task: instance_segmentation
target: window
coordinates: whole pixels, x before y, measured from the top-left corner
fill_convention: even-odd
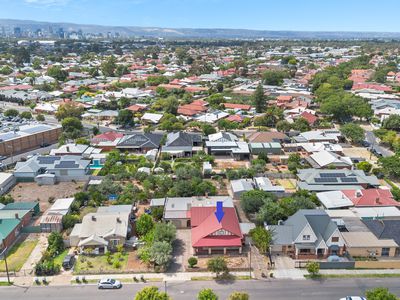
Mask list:
[[[68,170],[60,170],[60,176],[68,176]]]
[[[310,240],[310,235],[303,235],[303,240],[308,240],[306,241]]]
[[[117,246],[119,244],[119,240],[117,239],[112,239],[110,240],[112,245],[115,246]]]
[[[300,251],[300,254],[307,254],[311,253],[311,249],[300,249],[299,253]]]
[[[331,241],[334,242],[339,242],[339,237],[332,237]]]
[[[389,256],[390,248],[382,248],[381,255],[382,256]]]

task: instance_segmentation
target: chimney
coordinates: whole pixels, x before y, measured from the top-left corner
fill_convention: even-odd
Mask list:
[[[380,198],[378,197],[376,199],[375,198],[376,204],[380,204],[381,202],[380,203]]]
[[[18,219],[19,219],[19,214],[17,213],[15,213],[15,218]]]
[[[69,146],[66,146],[66,152],[69,153],[70,151],[70,150]]]
[[[92,215],[91,219],[93,220],[91,221],[96,221],[96,216],[94,215]]]

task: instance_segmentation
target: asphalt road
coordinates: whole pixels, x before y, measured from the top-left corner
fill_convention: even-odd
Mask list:
[[[336,300],[346,296],[364,295],[366,290],[377,287],[387,287],[393,293],[400,295],[400,287],[398,278],[386,278],[382,279],[362,278],[356,279],[333,279],[317,281],[308,280],[300,281],[283,280],[261,281],[241,281],[223,284],[208,281],[174,282],[168,283],[167,287],[167,291],[173,300],[194,300],[199,290],[203,288],[212,288],[217,294],[221,300],[227,299],[228,295],[234,291],[246,291],[250,296],[251,300],[282,300],[286,299],[307,300]],[[119,290],[98,290],[96,286],[92,285],[81,286],[47,287],[0,287],[0,299],[15,300],[23,299],[36,300],[50,299],[54,300],[63,299],[61,300],[70,299],[79,300],[84,299],[107,300],[111,299],[126,300],[132,300],[138,290],[142,289],[146,285],[157,285],[162,291],[165,284],[160,282],[151,284],[133,284],[125,285]]]
[[[370,131],[366,131],[366,140],[371,144],[370,148],[374,148],[378,151],[381,152],[383,157],[388,157],[394,155],[394,153],[386,148],[382,146],[380,146],[377,140],[377,138],[374,134],[374,133]]]

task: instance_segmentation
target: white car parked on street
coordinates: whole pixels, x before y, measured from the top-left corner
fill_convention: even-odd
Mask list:
[[[98,288],[101,289],[118,289],[122,287],[122,285],[120,281],[113,279],[109,278],[105,278],[100,280],[99,280],[98,284]]]

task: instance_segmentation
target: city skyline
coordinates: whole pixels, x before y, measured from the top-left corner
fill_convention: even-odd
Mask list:
[[[216,28],[239,29],[305,31],[354,31],[377,32],[400,32],[400,25],[397,21],[396,11],[400,8],[400,4],[394,0],[390,0],[378,4],[373,0],[355,0],[350,2],[342,0],[320,2],[316,0],[311,0],[301,4],[291,0],[285,0],[277,2],[252,0],[246,2],[221,0],[160,0],[156,1],[140,0],[117,0],[111,4],[103,0],[96,1],[86,0],[82,1],[70,0],[18,0],[12,1],[0,0],[1,7],[0,18],[7,19],[19,19],[49,22],[63,22],[115,26],[132,26],[182,28]]]

